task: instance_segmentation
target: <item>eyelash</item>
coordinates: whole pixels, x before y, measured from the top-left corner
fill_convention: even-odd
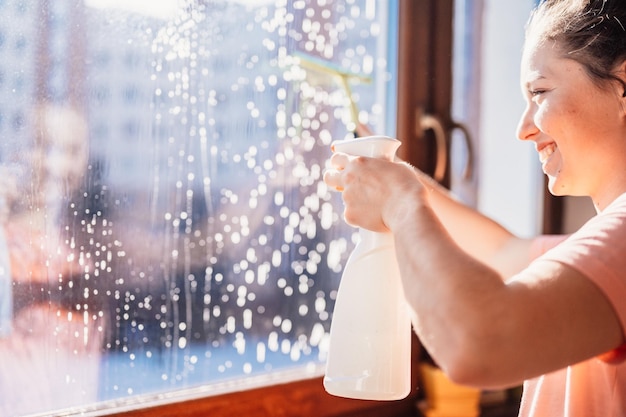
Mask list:
[[[544,93],[545,93],[546,90],[542,90],[541,89],[537,90],[530,90],[529,93],[531,97],[535,97],[540,95]]]

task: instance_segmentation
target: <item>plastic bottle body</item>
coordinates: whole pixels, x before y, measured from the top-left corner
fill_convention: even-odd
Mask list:
[[[396,256],[393,236],[389,233],[377,233],[360,229],[360,239],[345,266],[334,307],[324,385],[326,391],[333,395],[357,399],[378,400],[396,400],[404,398],[411,392],[411,323],[409,310],[405,300]],[[387,146],[382,151],[371,144],[366,156],[392,158],[398,145],[394,143],[390,154],[388,141],[379,146]],[[371,139],[364,138],[348,142],[349,153],[361,155],[357,141]],[[345,148],[336,150],[347,152]],[[383,138],[386,142],[391,138]]]
[[[324,382],[325,389],[331,394],[344,397],[374,400],[395,400],[405,398],[410,392],[411,351],[410,316],[405,302],[391,235],[361,231],[361,241],[354,250],[345,268],[335,305],[331,327],[329,351]]]

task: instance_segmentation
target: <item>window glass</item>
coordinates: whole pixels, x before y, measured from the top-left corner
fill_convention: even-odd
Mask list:
[[[389,133],[393,110],[387,103],[395,83],[395,65],[387,58],[395,53],[395,2],[379,0],[240,0],[43,0],[37,1],[1,0],[0,5],[0,75],[0,286],[0,415],[18,415],[68,408],[81,409],[153,398],[162,393],[276,374],[297,369],[304,375],[318,374],[324,363],[332,310],[342,268],[358,235],[343,223],[341,196],[328,190],[321,180],[331,141],[351,136],[356,117],[379,132]]]

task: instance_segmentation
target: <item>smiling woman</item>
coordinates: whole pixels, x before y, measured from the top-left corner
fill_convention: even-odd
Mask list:
[[[387,61],[388,48],[395,48],[392,1],[293,2],[42,0],[39,4],[9,0],[0,2],[0,165],[16,191],[7,200],[5,230],[13,293],[1,293],[0,352],[13,360],[0,365],[0,415],[19,415],[65,409],[64,413],[97,412],[112,406],[158,402],[184,389],[201,396],[320,375],[327,349],[329,325],[341,269],[353,245],[355,233],[341,221],[341,201],[320,182],[331,140],[350,136],[355,123],[349,109],[358,107],[357,118],[386,131],[384,102],[395,81],[394,66]],[[372,81],[372,85],[350,84],[351,96],[333,76],[314,78],[295,56],[316,58]]]

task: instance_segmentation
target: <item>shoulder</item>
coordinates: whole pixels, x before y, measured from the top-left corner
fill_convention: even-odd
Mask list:
[[[542,255],[540,259],[558,262],[576,270],[598,287],[609,301],[619,318],[623,329],[626,329],[626,299],[626,194],[621,196],[603,211],[591,219],[576,232]]]
[[[622,239],[623,233],[626,233],[626,193],[625,193],[612,202],[605,210],[592,218],[576,232],[570,235],[543,235],[533,239],[531,245],[531,259],[534,259],[552,250],[559,252],[561,256],[566,255],[574,255],[582,250],[585,254],[590,251],[601,250],[608,245],[617,250],[626,247],[626,240]]]
[[[594,278],[598,274],[614,278],[626,283],[626,223],[626,198],[622,204],[613,206],[591,219],[577,231],[543,254],[542,258],[554,260],[572,266],[581,271],[590,278]]]
[[[586,258],[589,256],[599,257],[608,261],[612,258],[626,262],[626,257],[620,254],[626,254],[626,239],[624,239],[626,231],[626,194],[623,194],[611,203],[606,209],[595,216],[588,221],[577,231],[554,247],[554,251],[561,254],[561,256],[568,254],[577,255],[576,258],[583,256]]]

